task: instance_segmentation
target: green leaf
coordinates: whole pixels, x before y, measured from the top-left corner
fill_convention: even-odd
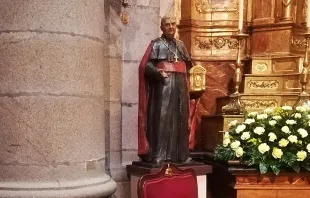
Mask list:
[[[296,155],[292,153],[288,152],[286,153],[284,153],[281,159],[281,161],[288,165],[290,167],[294,164],[296,163],[297,159]]]
[[[229,147],[225,147],[221,145],[220,145],[216,147],[215,154],[215,159],[224,160],[230,160],[234,159],[234,151]]]
[[[250,157],[250,159],[248,161],[248,166],[253,166],[255,163],[255,158],[254,157]]]
[[[291,166],[294,171],[298,173],[299,171],[300,173],[300,166],[297,164],[292,164]]]
[[[274,174],[278,175],[280,172],[280,170],[278,166],[274,165],[270,166],[270,167],[274,173]]]
[[[302,167],[309,171],[310,171],[310,166],[307,164],[301,164]]]
[[[262,174],[263,174],[267,173],[268,169],[268,165],[263,162],[260,162],[259,167],[261,175]]]

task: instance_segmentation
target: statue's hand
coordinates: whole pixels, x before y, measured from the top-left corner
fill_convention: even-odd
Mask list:
[[[159,69],[159,71],[164,78],[170,77],[169,76],[170,74],[166,72],[162,69]]]

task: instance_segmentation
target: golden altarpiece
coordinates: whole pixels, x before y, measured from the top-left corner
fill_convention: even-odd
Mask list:
[[[223,131],[227,131],[228,123],[233,120],[243,120],[243,111],[259,111],[266,108],[287,105],[293,106],[308,101],[308,57],[309,39],[309,32],[306,21],[308,5],[306,0],[243,0],[242,28],[238,30],[238,25],[240,21],[239,8],[240,0],[181,0],[181,18],[179,28],[179,36],[189,50],[194,64],[203,66],[206,70],[206,86],[204,94],[199,99],[198,110],[200,117],[196,138],[196,151],[213,152],[216,145],[220,143],[223,138]],[[214,166],[215,177],[221,178],[212,181],[217,188],[221,188],[220,192],[216,190],[219,194],[213,196],[217,198],[226,197],[252,197],[251,187],[261,190],[256,192],[263,197],[267,196],[265,188],[261,188],[260,183],[270,185],[261,177],[254,174],[253,178],[249,180],[244,177],[235,177],[235,191],[230,194],[230,190],[223,186],[228,176],[221,172],[217,172]],[[310,192],[310,187],[301,186],[305,191],[300,192],[306,194]],[[281,188],[274,187],[274,195]],[[288,182],[286,178],[281,178],[282,183]],[[252,187],[247,186],[242,182],[251,183]],[[239,187],[243,191],[236,191]],[[252,182],[258,185],[253,187]]]
[[[306,93],[306,89],[302,90],[301,76],[304,65],[306,38],[306,0],[244,0],[243,33],[249,35],[240,42],[240,51],[238,47],[238,12],[239,0],[189,0],[181,2],[181,18],[179,28],[180,39],[185,43],[190,52],[194,65],[202,65],[206,70],[206,92],[200,97],[199,112],[202,117],[203,128],[208,131],[198,135],[197,148],[212,149],[221,138],[217,131],[225,131],[225,127],[230,120],[238,118],[242,119],[242,112],[237,113],[231,112],[223,112],[223,107],[228,104],[231,99],[228,94],[235,92],[235,73],[238,50],[240,54],[242,76],[239,87],[240,95],[240,101],[246,111],[258,111],[266,108],[284,105],[295,105],[299,99],[302,91]],[[212,124],[210,126],[208,119]]]

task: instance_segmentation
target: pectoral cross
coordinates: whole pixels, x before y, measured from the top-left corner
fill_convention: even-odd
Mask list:
[[[178,62],[178,59],[177,54],[174,54],[175,63],[176,62]]]
[[[177,45],[176,48],[174,55],[175,62],[178,62],[177,49]]]

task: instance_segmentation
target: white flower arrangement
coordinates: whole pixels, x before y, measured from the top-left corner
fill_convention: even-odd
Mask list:
[[[246,114],[244,122],[239,123],[235,120],[229,123],[229,131],[225,134],[222,145],[218,145],[216,149],[216,159],[227,160],[239,160],[246,163],[250,166],[254,166],[258,168],[262,174],[263,174],[270,170],[277,174],[278,174],[282,168],[290,168],[298,172],[302,169],[310,171],[310,136],[308,135],[310,130],[310,110],[304,107],[297,107],[294,109],[290,106],[283,106],[281,107],[265,109],[263,113],[253,112]]]

